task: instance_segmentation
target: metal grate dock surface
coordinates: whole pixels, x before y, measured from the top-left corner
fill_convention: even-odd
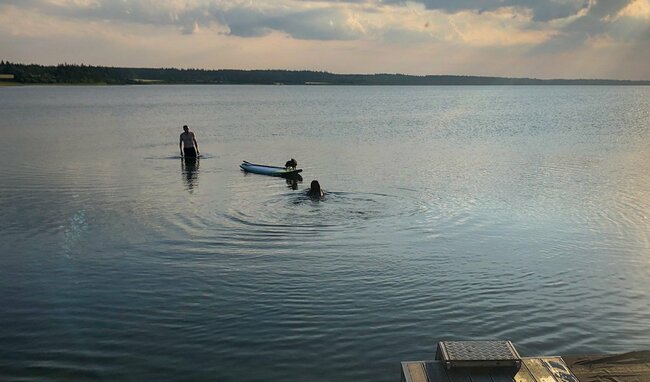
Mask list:
[[[523,361],[519,369],[515,369],[500,367],[459,367],[448,369],[442,361],[422,362],[402,362],[402,382],[578,382],[578,380],[572,373],[564,362],[561,357],[528,357],[520,359]]]
[[[507,367],[518,368],[521,363],[521,358],[514,346],[510,341],[496,340],[490,341],[442,341],[438,343],[436,359],[442,361],[447,368],[458,367]]]

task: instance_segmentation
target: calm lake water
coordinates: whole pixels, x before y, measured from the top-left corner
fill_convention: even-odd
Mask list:
[[[438,339],[511,339],[523,355],[617,352],[650,348],[650,87],[372,87],[232,86],[126,86],[122,87],[34,87],[0,88],[0,341],[0,381],[397,381],[401,360],[433,359]],[[242,160],[280,165],[293,156],[304,170],[302,183],[244,173],[238,167]],[[204,157],[194,166],[178,159],[178,136],[184,123],[195,131]],[[312,179],[318,179],[329,194],[319,202],[303,196]]]

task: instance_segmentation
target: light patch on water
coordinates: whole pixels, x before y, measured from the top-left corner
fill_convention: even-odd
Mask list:
[[[75,213],[68,219],[68,223],[63,230],[63,240],[61,247],[65,256],[70,257],[77,253],[77,247],[79,243],[83,238],[89,227],[88,223],[86,220],[86,215],[85,211],[81,210]]]

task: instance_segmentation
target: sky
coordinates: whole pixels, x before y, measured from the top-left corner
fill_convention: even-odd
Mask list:
[[[432,74],[548,78],[650,79],[650,0],[283,0],[0,0],[0,59],[13,62],[47,64],[67,63],[135,67],[169,67],[215,69],[277,69],[326,71],[336,73],[396,73],[420,75]]]

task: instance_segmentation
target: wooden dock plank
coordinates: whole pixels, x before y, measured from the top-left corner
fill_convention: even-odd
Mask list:
[[[579,382],[578,380],[569,369],[567,365],[564,362],[561,357],[546,357],[542,359],[543,364],[548,368],[558,381],[565,382]]]
[[[612,355],[596,355],[568,356],[562,357],[565,362],[576,377],[582,382],[586,381],[593,382],[609,382],[613,381],[622,382],[646,382],[650,381],[650,351],[637,351],[627,353]]]
[[[408,370],[410,377],[410,382],[428,382],[428,380],[424,365],[421,361],[417,363],[412,363],[408,364]]]
[[[426,370],[429,382],[450,382],[449,378],[443,365],[441,362],[426,362]]]
[[[523,362],[526,367],[537,382],[559,382],[543,363],[541,359],[537,358],[522,358]]]
[[[469,372],[467,368],[453,368],[446,371],[449,378],[450,382],[472,382]]]
[[[446,370],[450,382],[513,382],[513,377],[516,371],[506,368],[486,368],[482,367],[460,368],[453,368]]]
[[[523,363],[521,367],[513,378],[514,382],[537,382],[530,372],[524,364]]]

